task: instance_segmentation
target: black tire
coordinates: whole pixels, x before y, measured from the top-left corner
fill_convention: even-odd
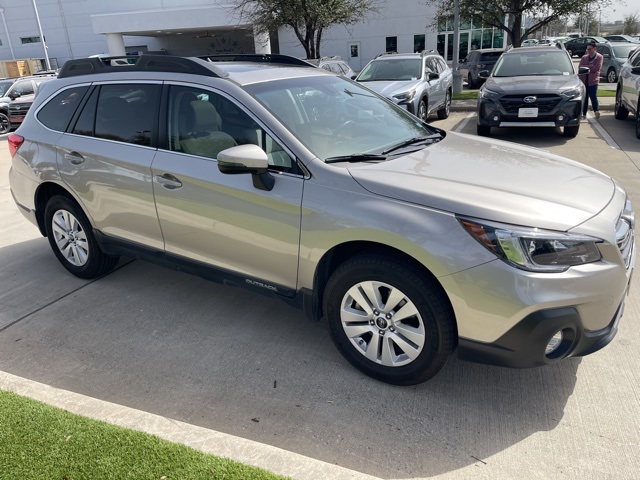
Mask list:
[[[468,74],[467,81],[469,90],[470,89],[474,89],[476,86],[475,82],[473,82],[472,76],[470,72]]]
[[[563,134],[565,137],[572,138],[576,137],[579,131],[580,125],[576,125],[574,126],[565,126],[563,130]]]
[[[614,107],[614,117],[619,120],[626,120],[630,112],[622,105],[621,92],[621,86],[618,86]]]
[[[614,68],[610,68],[607,73],[606,77],[608,82],[611,83],[616,83],[618,78],[616,72]]]
[[[477,134],[478,136],[482,136],[489,137],[491,133],[491,126],[483,125],[477,125]]]
[[[52,197],[47,203],[44,215],[46,232],[51,248],[60,262],[69,272],[78,277],[86,279],[91,279],[99,277],[111,271],[116,265],[118,261],[118,257],[107,255],[101,252],[93,234],[91,224],[81,208],[75,201],[65,196],[58,195]]]
[[[417,115],[422,121],[426,122],[428,117],[428,108],[427,99],[423,97],[418,104]]]
[[[383,382],[399,385],[411,385],[423,382],[437,374],[457,346],[457,333],[454,315],[448,299],[436,281],[425,276],[415,267],[391,256],[370,254],[357,256],[343,263],[330,277],[324,293],[324,310],[332,337],[339,351],[351,364],[364,373]],[[378,294],[364,297],[365,287],[370,287]],[[401,313],[404,307],[412,313],[406,316]],[[367,304],[365,310],[360,304]],[[347,335],[346,328],[352,331]]]
[[[438,118],[441,119],[445,119],[449,117],[451,106],[451,92],[447,91],[445,99],[445,102],[442,108],[437,111]]]
[[[11,124],[9,119],[7,115],[1,112],[0,113],[0,134],[4,134],[10,132],[11,130]]]

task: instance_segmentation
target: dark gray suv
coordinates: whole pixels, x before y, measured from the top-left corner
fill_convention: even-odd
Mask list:
[[[492,48],[490,49],[481,49],[472,51],[459,63],[458,70],[464,79],[466,78],[469,89],[476,88],[484,82],[485,78],[480,77],[479,71],[487,71],[491,72],[495,64],[505,50]]]
[[[492,127],[563,127],[565,137],[575,137],[579,130],[582,104],[585,94],[585,87],[578,77],[568,53],[560,46],[541,47],[537,46],[512,49],[504,53],[498,61],[493,71],[478,93],[477,110],[477,135],[489,136]],[[580,71],[585,70],[588,74],[588,69],[582,67]]]

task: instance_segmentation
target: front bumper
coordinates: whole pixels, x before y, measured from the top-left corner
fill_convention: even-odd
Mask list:
[[[493,343],[488,344],[462,338],[459,341],[458,355],[461,360],[517,368],[524,368],[548,365],[559,361],[564,358],[575,356],[583,356],[594,352],[606,346],[616,336],[618,324],[624,310],[624,299],[609,324],[603,329],[593,332],[588,331],[583,327],[578,310],[570,307],[537,311],[529,315]],[[545,349],[552,337],[559,331],[563,332],[560,344],[553,352],[546,354]]]
[[[553,106],[538,106],[527,104],[508,104],[499,100],[494,101],[486,99],[479,101],[477,108],[478,124],[482,126],[501,127],[559,127],[579,125],[583,102],[581,96],[580,98],[565,101]],[[526,109],[530,109],[527,116],[523,116]]]

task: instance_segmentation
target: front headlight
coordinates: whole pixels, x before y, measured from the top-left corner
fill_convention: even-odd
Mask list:
[[[581,96],[581,90],[578,88],[573,88],[575,89],[570,89],[562,92],[561,94],[567,98],[571,99],[577,97]]]
[[[458,218],[463,227],[480,243],[503,260],[516,267],[525,270],[535,272],[563,272],[572,266],[595,262],[601,260],[601,254],[596,244],[603,241],[589,236],[506,225],[494,224],[463,218]]]
[[[492,100],[496,100],[500,97],[499,93],[486,88],[485,88],[479,93],[483,99]]]
[[[412,90],[394,95],[393,96],[394,99],[401,103],[410,101],[415,97],[416,91],[417,90],[413,89]]]

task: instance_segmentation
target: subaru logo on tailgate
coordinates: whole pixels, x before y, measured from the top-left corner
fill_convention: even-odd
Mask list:
[[[528,96],[523,99],[525,103],[531,104],[532,103],[536,102],[537,98],[538,97],[532,96]]]

